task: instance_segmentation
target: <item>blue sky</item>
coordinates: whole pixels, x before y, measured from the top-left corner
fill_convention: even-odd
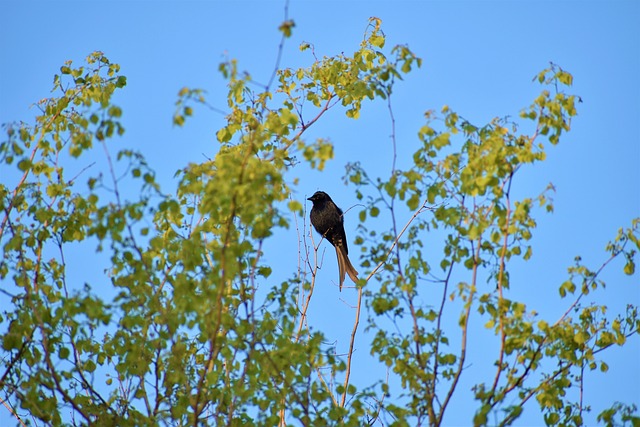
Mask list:
[[[593,268],[605,260],[604,246],[618,231],[640,215],[640,2],[634,1],[512,1],[412,1],[290,1],[288,15],[297,25],[285,46],[281,67],[310,66],[311,56],[297,49],[302,41],[314,44],[317,56],[352,53],[358,47],[370,16],[381,17],[388,46],[405,43],[424,61],[422,67],[397,84],[393,97],[400,167],[409,165],[424,111],[448,105],[472,123],[483,124],[495,116],[514,116],[541,91],[531,78],[552,61],[575,75],[572,90],[583,98],[571,130],[556,147],[549,148],[548,161],[524,171],[517,184],[522,194],[537,195],[550,181],[556,186],[554,215],[539,213],[533,241],[534,258],[512,272],[513,295],[554,320],[566,310],[566,302],[557,300],[557,285],[566,279],[566,269],[578,254]],[[200,108],[183,129],[171,126],[178,90],[184,86],[206,89],[210,103],[224,110],[226,89],[216,66],[226,57],[233,58],[258,81],[266,81],[273,70],[280,36],[277,28],[284,18],[284,1],[190,2],[33,2],[1,1],[0,8],[0,122],[30,119],[34,113],[33,103],[49,94],[53,77],[65,60],[72,59],[78,66],[91,51],[100,50],[126,74],[129,83],[114,101],[124,109],[125,137],[113,142],[114,149],[128,147],[143,151],[166,191],[174,191],[174,172],[189,162],[199,162],[216,153],[215,131],[224,123],[222,115]],[[354,188],[343,185],[344,165],[357,159],[368,169],[384,176],[390,169],[390,125],[385,103],[365,104],[359,120],[348,120],[338,108],[308,133],[308,138],[327,137],[335,143],[335,157],[322,174],[301,168],[292,172],[301,182],[297,189],[300,202],[318,189],[326,190],[343,209],[355,204]],[[593,407],[590,426],[605,402],[622,401],[640,403],[640,341],[637,336],[621,350],[613,348],[605,357],[610,367],[608,374],[588,373],[586,399]],[[345,351],[353,315],[354,291],[338,294],[334,286],[317,287],[309,320]],[[596,293],[594,301],[610,305],[611,313],[617,313],[628,303],[640,304],[638,277],[621,277],[619,262],[604,276],[611,279],[606,292]],[[282,252],[266,259],[274,262],[275,277],[289,277],[297,264],[297,251],[274,247]],[[452,408],[448,424],[465,425],[473,414],[463,392]],[[541,418],[533,401],[517,425],[538,424]],[[365,361],[354,373],[355,381],[367,382],[369,372],[384,372]],[[294,249],[297,237],[293,228],[277,239]],[[328,285],[337,274],[332,264],[321,270]],[[482,359],[483,343],[471,340],[471,350]],[[347,235],[355,236],[355,220],[351,227],[347,221]],[[364,337],[358,351],[368,354]],[[0,425],[7,413],[0,409]]]

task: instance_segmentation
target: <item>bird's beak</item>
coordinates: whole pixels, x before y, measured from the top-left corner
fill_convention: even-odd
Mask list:
[[[313,197],[309,197],[311,198],[307,198],[307,200],[312,201],[313,201]]]

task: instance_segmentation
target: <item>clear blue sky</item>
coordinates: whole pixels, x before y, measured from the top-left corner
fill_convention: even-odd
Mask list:
[[[571,132],[562,139],[560,146],[549,148],[548,161],[524,172],[518,182],[522,194],[537,195],[551,181],[556,187],[554,215],[539,213],[532,260],[512,272],[512,298],[519,298],[554,322],[566,309],[566,301],[557,300],[557,285],[566,279],[566,269],[578,254],[593,268],[605,260],[604,245],[640,214],[640,3],[636,1],[476,1],[385,1],[291,1],[288,17],[297,23],[292,37],[285,45],[282,67],[309,66],[311,57],[297,49],[302,41],[314,43],[318,55],[350,54],[360,44],[369,16],[381,17],[388,45],[406,44],[424,60],[422,67],[396,86],[394,105],[401,167],[408,165],[418,142],[415,134],[423,122],[423,112],[446,104],[470,121],[479,125],[496,116],[516,115],[541,89],[530,80],[552,61],[575,75],[573,92],[583,97]],[[101,49],[112,62],[119,63],[129,83],[114,101],[123,108],[126,135],[112,144],[142,150],[167,191],[175,189],[174,172],[189,162],[199,162],[216,152],[215,132],[223,122],[223,116],[200,108],[184,128],[174,128],[171,121],[178,90],[184,86],[207,89],[209,103],[225,109],[225,85],[216,67],[225,56],[233,58],[258,81],[267,81],[275,62],[280,33],[276,30],[284,15],[284,1],[190,2],[47,2],[1,1],[0,6],[0,122],[30,119],[34,113],[33,102],[49,95],[53,76],[66,59],[80,64],[89,52]],[[356,203],[353,188],[342,184],[345,163],[356,160],[384,176],[390,168],[390,126],[385,104],[366,104],[358,121],[348,120],[337,108],[309,134],[309,138],[328,137],[335,143],[335,158],[322,175],[301,168],[293,173],[302,180],[298,189],[300,202],[319,188],[328,191],[343,209]],[[619,400],[640,405],[640,339],[636,336],[627,347],[607,352],[608,374],[587,373],[585,399],[594,408],[587,420],[591,426],[604,404]],[[316,289],[309,322],[337,341],[338,351],[346,351],[353,315],[354,291],[337,294],[333,264],[321,270],[327,285]],[[619,262],[604,279],[611,278],[606,292],[595,293],[593,301],[610,305],[610,313],[617,313],[628,303],[640,305],[639,277],[621,278]],[[290,276],[297,264],[296,235],[293,229],[278,235],[277,255],[267,256],[274,264],[275,280]],[[469,389],[475,375],[483,375],[481,361],[496,354],[479,340],[470,340],[470,380],[460,385]],[[470,423],[473,407],[463,389],[447,420],[452,426]],[[354,370],[355,383],[368,384],[370,372],[381,375],[385,372],[365,359]],[[536,403],[531,401],[517,425],[534,425],[541,422]],[[359,339],[357,351],[368,355],[367,337]],[[7,412],[0,408],[0,425],[6,420]],[[346,229],[353,239],[356,223]]]

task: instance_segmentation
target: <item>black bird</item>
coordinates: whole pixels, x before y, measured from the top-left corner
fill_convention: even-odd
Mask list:
[[[344,226],[343,212],[332,200],[328,194],[322,191],[318,191],[307,199],[313,202],[313,206],[310,215],[311,223],[317,232],[325,238],[335,247],[338,261],[340,282],[340,292],[347,273],[354,282],[358,282],[358,273],[351,263],[348,257],[348,248]]]

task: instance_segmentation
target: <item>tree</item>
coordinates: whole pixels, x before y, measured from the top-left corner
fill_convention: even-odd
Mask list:
[[[581,424],[587,405],[567,391],[574,382],[581,385],[588,370],[606,370],[605,349],[623,344],[640,330],[637,306],[613,316],[602,306],[586,301],[591,291],[602,288],[601,272],[616,258],[625,259],[624,274],[634,274],[640,218],[616,235],[601,266],[590,268],[577,259],[558,289],[568,308],[560,319],[541,319],[522,302],[509,299],[509,289],[526,284],[510,282],[510,265],[517,259],[529,260],[535,208],[554,209],[548,193],[517,199],[510,187],[529,165],[545,160],[547,142],[556,145],[568,129],[580,98],[567,92],[573,76],[554,64],[535,78],[545,88],[516,121],[504,117],[476,126],[448,108],[426,113],[412,167],[381,177],[356,163],[348,165],[346,176],[362,206],[355,243],[363,270],[348,353],[339,355],[323,344],[327,338],[307,316],[317,278],[319,239],[298,223],[304,207],[292,194],[298,183],[290,178],[290,171],[304,166],[321,170],[334,152],[328,139],[306,140],[307,130],[331,111],[342,107],[349,118],[358,118],[363,101],[387,102],[391,113],[393,86],[422,62],[405,45],[386,50],[380,20],[373,18],[355,54],[316,59],[305,69],[278,69],[266,85],[257,87],[232,59],[219,66],[229,85],[227,124],[216,132],[220,149],[210,161],[186,165],[178,175],[177,195],[164,194],[142,154],[124,149],[112,158],[107,141],[124,131],[112,94],[126,86],[126,79],[100,51],[89,55],[85,67],[66,62],[54,80],[55,96],[41,101],[35,124],[8,123],[0,154],[5,169],[12,167],[15,175],[3,174],[0,277],[3,283],[1,391],[3,401],[16,417],[16,424],[53,425],[348,425],[440,425],[465,373],[470,313],[480,314],[497,358],[484,379],[473,387],[474,425],[510,425],[521,415],[525,404],[536,399],[548,425]],[[262,250],[277,230],[295,225],[302,252],[290,278],[274,284]],[[363,309],[368,308],[367,330],[374,336],[370,350],[402,388],[383,377],[365,385],[351,382]],[[65,257],[77,247],[109,255],[110,264],[105,277],[87,279],[82,286],[70,280]],[[173,123],[182,127],[198,105],[208,105],[203,90],[184,88],[179,94]],[[615,402],[597,418],[606,424],[639,422],[636,406]],[[106,170],[96,173],[89,166],[96,146],[102,147]],[[289,19],[280,26],[284,41],[295,26]],[[300,50],[313,53],[313,47],[305,43]],[[406,224],[398,218],[411,211]],[[519,132],[529,122],[532,132]]]

